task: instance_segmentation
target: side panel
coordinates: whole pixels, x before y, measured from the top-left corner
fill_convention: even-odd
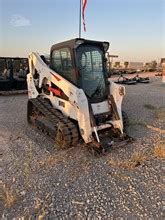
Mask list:
[[[118,120],[112,121],[113,124],[115,128],[121,129],[120,130],[122,134],[123,132],[123,127],[122,112],[122,104],[123,98],[125,94],[125,87],[117,84],[113,82],[110,79],[109,82],[110,80],[110,85],[109,90],[110,88],[110,93],[113,97],[116,105],[118,114],[120,119]]]

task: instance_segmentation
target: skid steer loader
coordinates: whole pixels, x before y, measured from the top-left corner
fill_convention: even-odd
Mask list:
[[[28,92],[29,97],[28,102],[27,117],[29,123],[33,124],[55,140],[55,145],[62,147],[67,147],[77,145],[80,141],[90,145],[91,144],[101,151],[106,149],[110,144],[112,140],[112,133],[121,137],[124,136],[124,130],[122,110],[121,108],[123,97],[125,94],[125,87],[114,83],[109,79],[106,67],[106,54],[109,47],[109,43],[76,38],[71,40],[56,44],[51,47],[50,56],[50,62],[48,66],[43,56],[33,52],[29,54],[29,66],[30,72],[27,76]]]

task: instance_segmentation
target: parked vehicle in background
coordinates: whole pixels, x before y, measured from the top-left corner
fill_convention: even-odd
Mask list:
[[[26,76],[27,76],[29,69],[28,64],[28,60],[27,58],[11,57],[0,57],[0,91],[10,91],[23,90],[27,90]]]

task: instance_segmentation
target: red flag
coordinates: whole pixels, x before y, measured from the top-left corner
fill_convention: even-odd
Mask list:
[[[87,2],[87,0],[82,0],[82,14],[83,22],[84,30],[86,33],[86,29],[85,18],[85,10]]]

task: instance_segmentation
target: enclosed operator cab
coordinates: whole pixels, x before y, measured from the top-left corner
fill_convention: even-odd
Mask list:
[[[85,93],[91,103],[104,101],[107,97],[108,93],[108,84],[109,84],[107,75],[106,64],[106,60],[105,53],[109,47],[109,42],[103,42],[93,41],[81,39],[76,39],[68,41],[52,46],[51,50],[50,63],[50,67],[66,79],[78,87],[84,90]]]

